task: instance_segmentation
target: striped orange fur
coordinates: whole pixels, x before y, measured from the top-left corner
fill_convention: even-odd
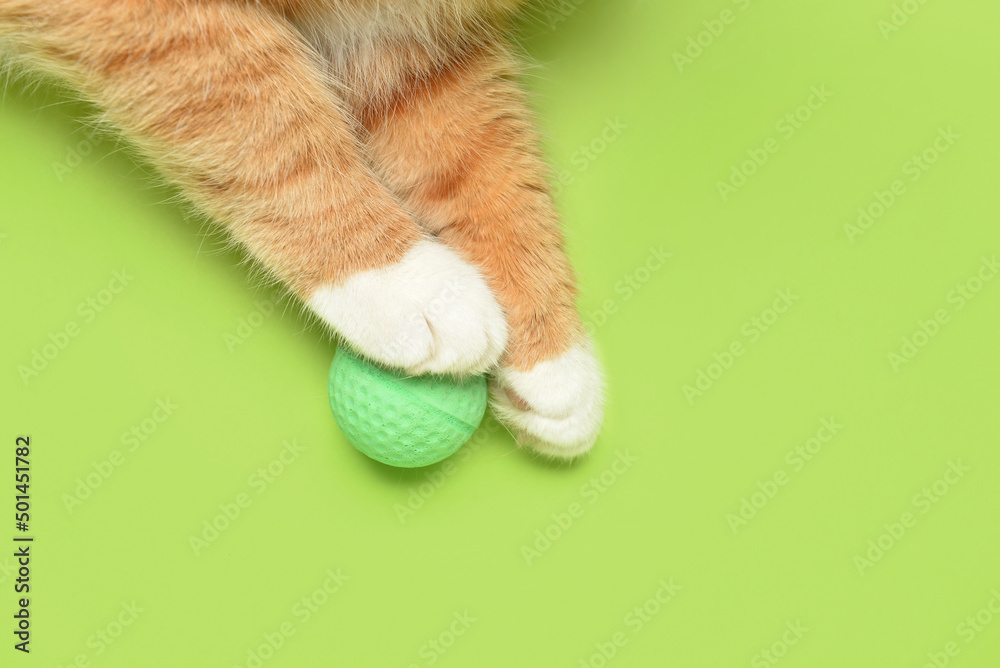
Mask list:
[[[499,331],[482,293],[467,289],[452,318],[439,321],[421,310],[434,345],[447,348],[446,322],[470,328],[493,327],[480,347],[422,366],[372,346],[373,356],[414,369],[462,373],[494,368],[497,411],[543,452],[570,457],[590,448],[600,422],[601,380],[575,307],[575,288],[528,106],[516,82],[519,66],[500,34],[518,0],[0,0],[0,37],[12,59],[65,80],[105,110],[108,119],[201,209],[224,226],[251,256],[344,335],[358,346],[376,329],[393,322],[324,314],[324,309],[350,309],[357,292],[414,274],[423,281],[427,262],[470,263],[476,271],[455,270],[466,281],[480,274],[506,320]],[[550,403],[546,386],[579,383],[566,407]],[[580,404],[584,395],[589,413],[583,423],[569,403]]]

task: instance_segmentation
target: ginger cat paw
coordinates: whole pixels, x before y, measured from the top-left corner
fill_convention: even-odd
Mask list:
[[[514,430],[517,437],[533,450],[553,458],[570,459],[586,453],[593,445],[600,430],[603,417],[603,380],[600,365],[593,352],[591,344],[587,343],[575,347],[558,357],[540,362],[528,371],[519,371],[509,367],[500,368],[490,384],[491,404],[495,415]]]
[[[507,328],[504,313],[478,271],[452,250],[437,242],[424,240],[417,243],[399,263],[378,269],[360,272],[340,283],[319,288],[308,301],[308,306],[359,352],[377,361],[413,374],[433,373],[461,375],[481,373],[496,365],[506,346]]]

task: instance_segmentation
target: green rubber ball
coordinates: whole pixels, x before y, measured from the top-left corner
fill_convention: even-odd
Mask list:
[[[329,388],[330,404],[335,420],[346,437],[358,450],[373,459],[395,467],[412,468],[431,465],[443,460],[454,453],[469,440],[482,421],[487,405],[487,386],[485,376],[476,376],[461,381],[443,376],[427,375],[411,377],[375,365],[358,356],[344,346],[338,346],[330,369]]]

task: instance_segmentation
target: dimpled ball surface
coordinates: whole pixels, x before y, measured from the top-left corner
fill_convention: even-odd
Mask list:
[[[487,405],[487,388],[485,376],[478,376],[460,381],[446,377],[429,375],[411,377],[374,365],[343,346],[339,346],[335,354],[329,375],[329,397],[334,417],[345,436],[360,451],[375,460],[395,467],[412,468],[430,465],[441,461],[457,451],[472,435],[481,422]]]

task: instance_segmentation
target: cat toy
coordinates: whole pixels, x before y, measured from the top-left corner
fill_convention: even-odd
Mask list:
[[[328,388],[331,408],[336,421],[345,436],[354,447],[372,459],[394,467],[411,468],[426,466],[440,462],[454,453],[469,440],[482,421],[487,405],[487,381],[482,375],[460,380],[438,375],[410,376],[373,364],[342,345],[337,350],[331,365]]]

